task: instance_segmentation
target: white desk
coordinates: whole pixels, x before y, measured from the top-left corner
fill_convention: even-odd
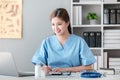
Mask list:
[[[46,78],[44,79],[39,79],[42,80],[120,80],[120,75],[108,75],[108,76],[100,78],[81,78],[78,76],[46,76]],[[34,77],[35,76],[25,77],[19,77],[5,76],[0,76],[0,80],[35,80]]]

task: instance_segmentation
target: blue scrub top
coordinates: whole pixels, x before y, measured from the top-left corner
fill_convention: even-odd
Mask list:
[[[51,68],[62,67],[60,68],[70,67],[84,65],[88,65],[92,64],[96,61],[94,56],[93,54],[86,43],[84,39],[74,34],[71,34],[68,38],[64,44],[65,45],[61,45],[58,40],[56,36],[57,35],[53,35],[44,40],[43,41],[41,45],[37,51],[36,52],[32,59],[32,62],[36,64],[40,64],[41,61],[47,65],[53,67]]]

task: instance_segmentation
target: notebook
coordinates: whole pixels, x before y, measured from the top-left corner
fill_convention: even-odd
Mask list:
[[[9,52],[0,52],[0,75],[14,76],[20,77],[25,76],[34,76],[34,72],[19,72],[17,69],[17,67],[15,63],[13,55]]]

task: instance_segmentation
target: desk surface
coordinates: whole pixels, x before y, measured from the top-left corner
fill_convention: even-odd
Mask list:
[[[46,78],[44,79],[39,79],[42,80],[120,80],[120,75],[107,75],[106,77],[98,78],[82,78],[78,76],[46,76]],[[0,76],[0,80],[35,80],[34,77],[35,76],[23,77],[19,77],[5,76]]]

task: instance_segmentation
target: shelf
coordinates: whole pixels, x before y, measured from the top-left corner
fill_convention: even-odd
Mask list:
[[[105,25],[105,24],[102,26],[107,27],[120,27],[120,24],[113,24]]]
[[[99,48],[95,47],[97,48],[89,48],[92,50],[101,50],[103,48]]]
[[[102,48],[105,50],[120,50],[120,46],[119,48]]]
[[[75,2],[71,4],[75,4],[88,5],[100,5],[101,3],[101,1],[86,1],[88,2],[84,1],[80,1],[82,2]]]
[[[73,25],[73,27],[101,27],[101,25]]]
[[[89,46],[94,46],[96,47],[90,47],[90,49],[95,55],[97,62],[94,69],[98,69],[101,67],[105,68],[109,68],[109,61],[106,61],[110,58],[108,57],[120,57],[120,38],[120,2],[102,2],[105,0],[98,0],[94,1],[90,0],[83,0],[85,1],[79,0],[81,2],[72,2],[71,8],[72,12],[71,19],[72,23],[71,27],[72,26],[73,33],[81,37],[83,37],[88,45]],[[87,16],[89,12],[93,12],[97,14],[98,16],[97,24],[93,25],[89,24],[90,23],[88,19],[87,20]],[[100,47],[95,46],[97,45],[98,43]],[[105,23],[110,23],[108,24],[103,24]],[[98,34],[101,35],[98,37]],[[74,8],[77,7],[79,8]],[[116,24],[111,24],[114,23]],[[98,33],[97,35],[97,31]],[[114,9],[116,10],[113,10]],[[77,11],[74,11],[75,10]],[[75,14],[76,13],[78,14]],[[107,15],[104,15],[105,14]],[[112,14],[114,15],[111,15]],[[94,65],[93,66],[94,68]],[[96,67],[97,65],[97,68]]]
[[[103,4],[120,4],[120,2],[103,2]]]

